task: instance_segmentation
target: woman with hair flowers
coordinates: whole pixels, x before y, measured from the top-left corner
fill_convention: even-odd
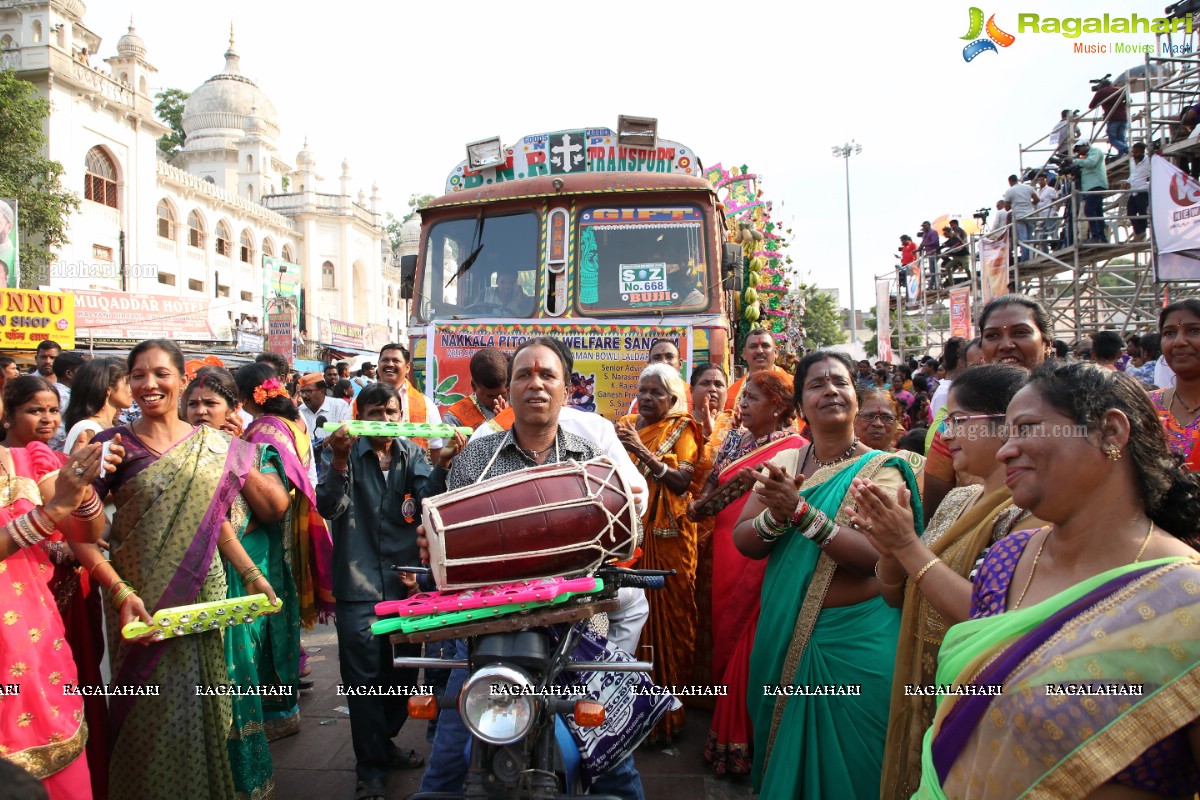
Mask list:
[[[335,607],[332,589],[332,539],[324,521],[316,511],[315,487],[311,479],[313,472],[311,440],[287,391],[268,365],[257,363],[243,366],[236,375],[237,388],[243,407],[254,419],[242,436],[246,441],[269,447],[279,457],[290,492],[289,513],[276,524],[284,561],[278,567],[289,574],[280,576],[295,594],[293,609],[271,618],[272,638],[287,652],[289,661],[288,681],[298,686],[301,667],[300,626],[310,630],[315,623],[332,621]],[[286,704],[264,698],[264,709],[268,738],[272,740],[299,731],[299,704],[294,698]]]

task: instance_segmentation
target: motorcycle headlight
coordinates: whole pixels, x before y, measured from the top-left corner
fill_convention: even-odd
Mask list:
[[[536,717],[537,705],[533,684],[523,673],[507,667],[492,666],[479,669],[466,680],[460,696],[459,709],[464,723],[473,734],[484,741],[496,745],[507,745],[523,739],[533,726]]]

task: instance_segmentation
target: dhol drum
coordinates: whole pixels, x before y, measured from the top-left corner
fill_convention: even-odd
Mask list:
[[[607,561],[631,559],[640,537],[640,520],[634,508],[630,488],[611,460],[600,458],[589,461],[547,464],[502,475],[423,501],[423,522],[429,544],[431,569],[438,589],[445,591],[547,577],[589,574]]]

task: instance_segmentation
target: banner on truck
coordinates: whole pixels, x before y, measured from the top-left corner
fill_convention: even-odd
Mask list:
[[[568,393],[568,405],[581,411],[597,412],[613,421],[626,414],[636,394],[638,377],[646,366],[651,343],[659,339],[671,340],[679,347],[681,363],[691,365],[691,328],[687,326],[665,326],[622,324],[527,323],[518,325],[487,321],[470,323],[437,323],[428,327],[427,366],[425,377],[426,396],[444,409],[471,393],[469,362],[473,354],[484,347],[493,347],[511,355],[524,340],[546,335],[570,346],[575,360]]]

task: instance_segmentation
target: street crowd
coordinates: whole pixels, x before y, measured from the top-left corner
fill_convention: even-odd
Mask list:
[[[875,365],[824,349],[784,370],[773,333],[753,328],[744,339],[745,374],[733,383],[718,363],[687,368],[674,341],[653,342],[628,413],[615,422],[569,407],[574,354],[555,338],[532,337],[510,354],[485,347],[469,362],[472,393],[442,412],[411,384],[408,349],[389,344],[353,378],[337,366],[300,376],[272,353],[231,372],[213,361],[188,361],[173,341],[142,341],[121,361],[41,346],[30,375],[1,360],[4,379],[0,560],[0,765],[20,767],[6,783],[55,798],[272,797],[270,740],[299,731],[298,693],[309,685],[300,632],[322,620],[336,623],[342,685],[416,687],[417,671],[394,667],[388,640],[370,635],[377,602],[406,598],[415,582],[391,568],[429,560],[422,500],[535,465],[608,457],[626,478],[644,530],[633,566],[674,571],[662,591],[623,590],[607,626],[609,646],[653,661],[653,683],[681,691],[644,741],[667,744],[679,738],[697,687],[718,687],[703,759],[718,776],[746,776],[763,798],[1085,796],[1100,789],[1179,798],[1200,791],[1200,730],[1195,703],[1200,684],[1200,553],[1200,300],[1180,300],[1162,309],[1157,330],[1127,337],[1105,330],[1059,350],[1047,311],[1033,298],[1006,294],[981,310],[976,340],[950,339],[938,359]],[[425,768],[422,791],[463,792],[468,733],[452,707],[427,724],[428,754],[399,749],[392,741],[407,721],[405,697],[347,693],[359,800],[382,797],[388,770]],[[166,637],[150,615],[161,609],[259,594],[279,611],[220,631]],[[356,437],[334,424],[353,420],[466,425],[474,434],[424,438]],[[631,799],[645,796],[631,752],[591,778],[593,791]],[[457,668],[423,679],[453,695],[466,675]],[[130,641],[119,631],[138,620],[151,627]],[[462,641],[425,649],[462,657]]]

